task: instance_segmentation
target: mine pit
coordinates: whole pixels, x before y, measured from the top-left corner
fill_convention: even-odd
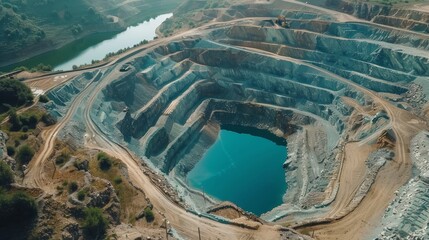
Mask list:
[[[429,210],[425,207],[429,203],[428,180],[429,173],[427,148],[429,144],[427,119],[429,92],[429,37],[426,32],[415,28],[413,23],[427,21],[429,14],[414,11],[398,12],[398,21],[390,21],[385,15],[393,15],[396,10],[386,7],[381,12],[379,7],[370,3],[354,3],[348,13],[343,7],[353,3],[345,1],[325,1],[343,3],[320,7],[298,1],[278,0],[259,3],[242,3],[203,16],[217,17],[198,28],[191,29],[179,35],[157,39],[114,63],[88,71],[50,90],[46,95],[52,100],[43,106],[59,121],[64,121],[64,127],[56,133],[62,141],[109,152],[127,165],[130,179],[145,192],[156,210],[160,211],[178,233],[197,240],[197,224],[207,239],[275,239],[266,232],[289,229],[319,239],[370,239],[386,236],[390,239],[423,236],[428,239]],[[280,14],[288,25],[271,24]],[[250,236],[242,232],[252,231]]]

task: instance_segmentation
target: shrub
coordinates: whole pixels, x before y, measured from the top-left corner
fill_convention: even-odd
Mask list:
[[[58,165],[60,165],[70,160],[70,154],[66,152],[63,152],[56,158],[55,163]]]
[[[16,113],[16,111],[12,109],[12,110],[9,111],[9,122],[11,125],[10,131],[17,131],[21,129],[22,125],[22,123],[20,119]]]
[[[10,225],[16,223],[20,223],[27,222],[33,220],[37,215],[37,206],[33,198],[27,194],[23,192],[16,192],[18,193],[10,194],[0,193],[0,216],[2,216],[0,219],[0,225],[4,226],[5,225]]]
[[[99,152],[97,155],[97,159],[99,160],[103,158],[109,158],[109,157],[106,153],[102,152]]]
[[[35,67],[31,69],[32,72],[41,71],[52,71],[53,69],[54,68],[50,65],[45,65],[41,63],[39,64]]]
[[[71,193],[75,192],[78,188],[78,184],[74,181],[70,183],[68,189],[69,193]]]
[[[27,145],[22,145],[18,150],[16,158],[21,164],[27,164],[32,159],[34,155],[34,151]]]
[[[99,208],[86,208],[84,211],[84,216],[83,227],[85,234],[92,238],[99,238],[105,234],[107,229],[108,224],[107,221],[103,215],[101,209]]]
[[[4,161],[0,161],[0,186],[5,187],[10,185],[14,180],[14,176],[12,171],[10,167]]]
[[[27,194],[23,192],[17,192],[12,196],[11,201],[13,207],[13,211],[16,215],[17,220],[21,220],[24,218],[34,216],[37,214],[37,207],[35,201],[32,197]]]
[[[26,134],[22,134],[20,137],[21,140],[25,140],[28,139],[28,135]]]
[[[28,126],[32,129],[36,128],[37,124],[39,121],[39,120],[35,115],[31,115],[28,119]]]
[[[46,126],[48,126],[52,125],[56,123],[55,119],[50,115],[45,113],[45,115],[44,113],[41,119],[42,122],[46,124]]]
[[[84,190],[80,190],[77,195],[78,200],[83,201],[85,198],[86,194]]]
[[[97,156],[97,158],[99,162],[99,166],[101,170],[106,171],[110,169],[112,165],[112,161],[109,156],[105,153],[104,152],[100,152]]]
[[[27,131],[30,127],[30,129],[34,129],[36,127],[39,120],[35,115],[32,115],[28,116],[19,116],[19,120],[21,121],[22,125],[25,125],[27,126]],[[24,129],[25,126],[23,126]]]
[[[8,156],[12,157],[15,155],[15,151],[16,152],[14,147],[12,146],[7,146],[7,152]]]
[[[49,102],[50,99],[45,95],[43,94],[39,96],[39,101],[43,103],[45,103]]]
[[[29,128],[27,125],[24,125],[22,128],[23,133],[24,132],[28,132]],[[22,136],[23,136],[23,135],[22,134]]]
[[[121,184],[122,182],[122,178],[120,176],[116,176],[114,179],[114,183],[117,184]]]
[[[145,217],[147,222],[152,222],[154,219],[155,218],[152,210],[150,209],[152,208],[146,207],[144,211]]]

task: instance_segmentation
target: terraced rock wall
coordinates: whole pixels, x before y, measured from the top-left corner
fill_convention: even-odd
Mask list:
[[[99,122],[100,128],[106,129],[111,137],[127,146],[148,162],[169,176],[171,180],[184,178],[215,140],[220,129],[227,126],[249,128],[288,141],[289,155],[284,164],[286,179],[290,187],[284,198],[285,205],[279,210],[290,209],[288,203],[301,211],[314,206],[326,205],[335,194],[335,177],[339,170],[341,159],[341,144],[347,140],[359,141],[388,126],[389,120],[385,112],[380,112],[368,95],[367,89],[405,107],[409,85],[418,79],[426,79],[429,75],[429,65],[427,52],[429,40],[419,34],[378,24],[354,22],[342,23],[333,21],[334,17],[310,9],[306,12],[298,11],[294,4],[275,1],[276,8],[270,8],[269,4],[232,6],[216,18],[258,17],[206,29],[200,35],[159,45],[146,51],[135,58],[131,69],[109,84],[98,98],[95,110],[91,113]],[[284,14],[289,18],[290,28],[286,29],[274,25],[271,18],[279,13]],[[269,220],[277,219],[278,210],[264,216]],[[363,108],[372,114],[361,113]]]
[[[392,26],[405,29],[416,32],[427,33],[429,32],[429,13],[416,11],[411,9],[402,9],[391,6],[369,3],[361,1],[355,2],[340,0],[328,0],[324,1],[310,1],[312,4],[325,6],[360,18],[384,25]]]

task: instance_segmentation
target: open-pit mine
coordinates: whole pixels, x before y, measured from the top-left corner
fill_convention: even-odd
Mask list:
[[[263,0],[257,1],[235,1],[224,7],[192,10],[200,1],[182,4],[178,11],[196,11],[191,20],[202,24],[189,29],[181,29],[125,52],[104,63],[93,67],[48,75],[26,80],[27,86],[44,92],[51,101],[42,105],[58,121],[54,126],[41,129],[41,138],[44,142],[26,169],[22,184],[27,187],[39,188],[48,194],[55,194],[56,189],[50,183],[56,173],[49,159],[57,149],[56,144],[60,141],[93,157],[100,150],[119,160],[126,178],[155,212],[161,227],[168,228],[168,237],[181,239],[429,239],[429,134],[427,121],[429,112],[429,7],[425,3],[401,5],[382,5],[365,1],[328,0],[324,1]],[[117,223],[111,225],[119,238],[134,231]],[[137,210],[127,209],[127,216],[138,214]],[[169,21],[179,21],[177,11]]]

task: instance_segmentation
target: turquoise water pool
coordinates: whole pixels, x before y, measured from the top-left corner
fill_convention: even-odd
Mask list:
[[[282,203],[282,197],[286,191],[287,187],[285,180],[285,173],[282,167],[287,155],[287,150],[285,145],[279,145],[274,142],[262,137],[226,130],[221,130],[218,138],[214,144],[207,151],[204,156],[188,174],[187,179],[188,184],[192,187],[205,192],[205,193],[217,199],[230,201],[247,211],[252,212],[259,215],[268,211]]]

